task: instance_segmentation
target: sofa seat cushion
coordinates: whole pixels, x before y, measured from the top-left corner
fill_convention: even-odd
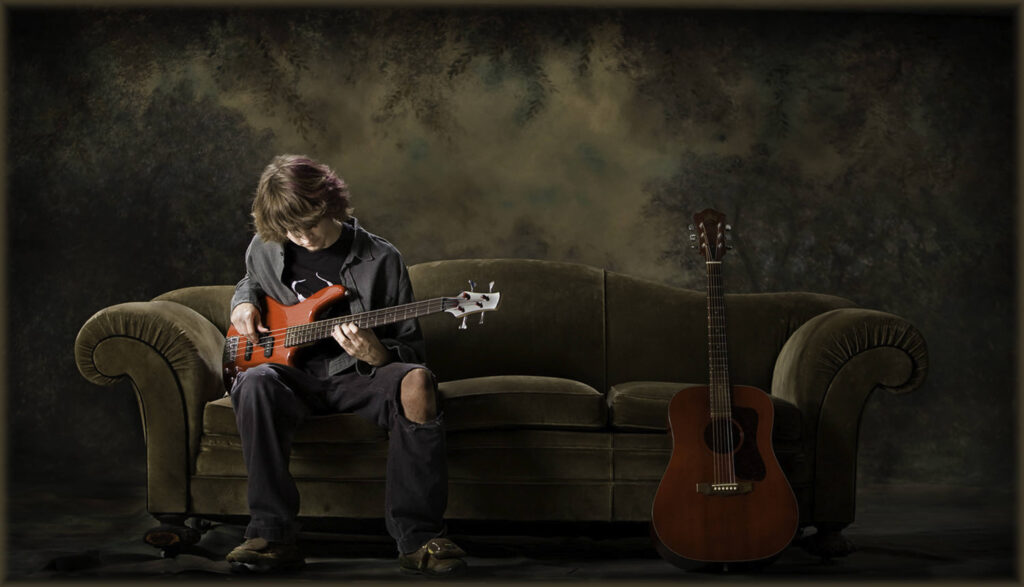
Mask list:
[[[667,382],[636,381],[613,385],[609,392],[608,401],[611,412],[611,422],[614,429],[634,431],[666,431],[668,427],[668,405],[673,396],[681,390],[704,385]],[[775,441],[799,441],[802,436],[802,421],[799,409],[792,403],[772,395],[771,399],[774,409],[774,424],[772,436]]]
[[[295,443],[322,443],[367,442],[386,438],[386,431],[380,428],[374,423],[354,414],[329,414],[331,415],[314,416],[300,426],[296,432]],[[204,411],[203,426],[204,435],[223,436],[238,436],[234,413],[230,397],[225,396],[217,400],[207,403]]]
[[[605,429],[607,420],[607,404],[603,394],[581,382],[554,377],[506,375],[472,378],[443,382],[438,385],[447,431],[482,429],[513,428],[574,429]]]

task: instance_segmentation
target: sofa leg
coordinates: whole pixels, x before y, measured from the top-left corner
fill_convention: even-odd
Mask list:
[[[845,557],[856,550],[856,546],[841,533],[848,524],[837,524],[823,523],[816,525],[816,533],[802,537],[797,544],[810,554],[826,559]]]
[[[168,558],[176,556],[182,548],[198,543],[203,532],[199,529],[188,526],[184,515],[157,515],[156,518],[160,525],[147,531],[143,538],[146,543],[160,549],[163,557]]]

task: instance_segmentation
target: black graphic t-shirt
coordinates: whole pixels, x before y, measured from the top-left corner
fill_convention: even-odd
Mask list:
[[[352,238],[352,231],[344,229],[337,241],[328,248],[317,251],[310,251],[289,241],[284,244],[285,258],[285,266],[282,276],[282,282],[296,293],[300,302],[305,300],[325,287],[339,283],[342,268],[350,250]],[[327,338],[304,349],[298,355],[298,366],[314,373],[321,374],[326,371],[326,362],[344,352],[334,338]],[[344,316],[349,313],[349,304],[345,299],[335,301],[330,307],[322,311],[316,319],[320,319]]]

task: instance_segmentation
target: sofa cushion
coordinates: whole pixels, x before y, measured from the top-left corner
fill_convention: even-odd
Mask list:
[[[507,375],[464,379],[439,383],[439,389],[447,430],[511,428],[539,428],[602,429],[606,428],[607,408],[604,396],[593,388],[577,381],[552,377]]]
[[[635,381],[612,386],[608,398],[612,425],[615,429],[638,431],[664,431],[668,429],[667,415],[669,402],[676,393],[683,389],[701,386],[703,384],[688,384],[667,382]],[[774,412],[773,440],[800,441],[802,428],[800,411],[795,405],[781,398],[771,396]]]
[[[567,379],[535,376],[492,376],[439,383],[439,389],[447,430],[463,430],[505,428],[541,428],[604,429],[607,421],[607,407],[604,396],[588,385]],[[334,414],[313,417],[298,429],[295,442],[359,442],[385,438],[387,432],[362,417],[352,414]],[[231,400],[226,396],[205,405],[203,434],[238,436]]]
[[[367,442],[386,438],[386,432],[374,423],[354,414],[330,414],[332,415],[313,416],[296,431],[295,443],[303,443]],[[204,411],[203,428],[204,435],[238,436],[234,413],[230,397],[225,396],[217,400],[207,403]]]

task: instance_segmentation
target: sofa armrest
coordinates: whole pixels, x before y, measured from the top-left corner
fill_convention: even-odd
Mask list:
[[[104,309],[91,316],[81,328],[76,339],[75,356],[78,369],[86,379],[101,385],[109,385],[126,377],[130,380],[139,402],[147,448],[148,492],[148,508],[151,513],[185,513],[188,503],[188,481],[198,449],[205,403],[223,395],[222,360],[224,336],[215,325],[190,308],[170,301],[124,302]]]
[[[813,466],[815,501],[812,514],[814,525],[845,526],[854,520],[855,509],[857,450],[861,415],[869,395],[878,387],[897,394],[911,391],[923,384],[928,368],[927,346],[921,333],[907,321],[893,314],[861,308],[844,308],[823,313],[802,324],[785,343],[776,361],[772,384],[772,394],[796,404],[802,413],[805,452]]]

